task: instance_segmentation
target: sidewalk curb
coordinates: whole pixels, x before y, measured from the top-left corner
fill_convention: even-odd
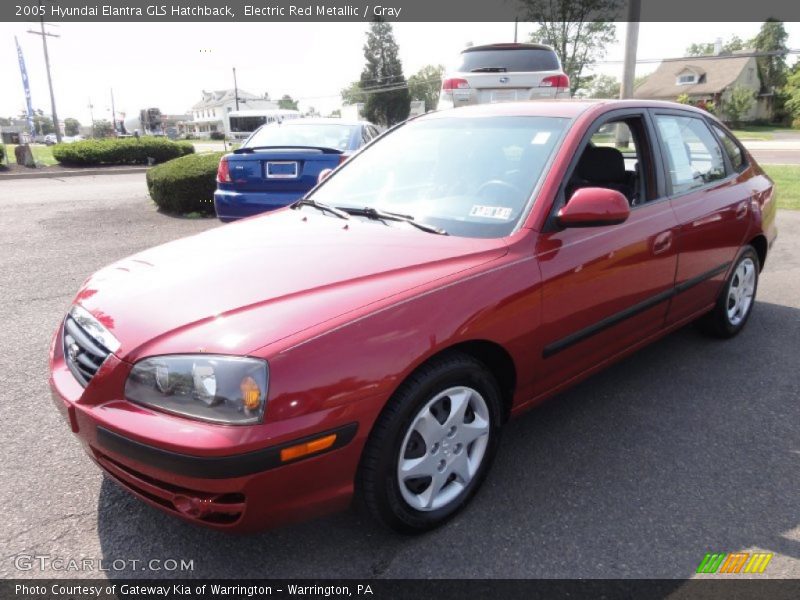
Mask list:
[[[4,174],[0,173],[0,182],[4,180],[19,179],[34,179],[45,178],[49,179],[53,178],[57,179],[67,177],[106,175],[119,175],[126,174],[145,173],[150,167],[143,166],[141,167],[119,168],[91,168],[71,170],[51,171],[36,170],[32,169],[30,173],[20,173]]]

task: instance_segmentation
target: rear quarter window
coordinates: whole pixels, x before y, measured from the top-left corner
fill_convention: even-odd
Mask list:
[[[733,139],[731,135],[717,125],[713,125],[713,129],[721,141],[724,149],[729,158],[734,171],[739,172],[743,171],[747,167],[744,157],[743,151],[737,142]]]
[[[462,53],[456,70],[460,72],[472,72],[478,70],[496,70],[500,72],[521,72],[554,71],[561,70],[556,54],[552,50],[524,48],[526,49],[503,49],[467,51]]]

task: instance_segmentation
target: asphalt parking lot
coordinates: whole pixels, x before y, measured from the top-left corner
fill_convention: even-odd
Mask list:
[[[188,525],[145,506],[105,479],[82,451],[51,403],[47,383],[47,348],[52,334],[84,278],[103,265],[144,248],[220,225],[216,221],[173,218],[157,213],[147,197],[143,174],[0,182],[0,269],[2,273],[0,377],[3,459],[0,463],[0,495],[4,512],[0,574],[3,578],[100,576],[171,577],[177,573],[162,571],[62,572],[16,569],[15,556],[31,555],[112,560],[192,559],[195,570],[180,575],[196,577],[431,577],[690,578],[706,552],[762,551],[776,553],[765,576],[800,578],[800,212],[779,212],[779,239],[760,282],[757,305],[746,330],[727,343],[704,338],[691,327],[679,331],[508,425],[494,470],[472,505],[448,526],[419,538],[398,537],[352,511],[308,523],[245,537],[234,537]]]

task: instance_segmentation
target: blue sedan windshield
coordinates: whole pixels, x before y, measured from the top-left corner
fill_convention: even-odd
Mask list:
[[[449,118],[431,118],[410,122],[382,138],[339,168],[313,194],[313,199],[332,206],[348,208],[370,207],[413,216],[415,220],[445,229],[449,234],[471,237],[501,237],[509,234],[527,211],[531,195],[538,184],[569,122],[565,118],[512,116],[508,117]]]
[[[281,147],[304,146],[330,148],[344,151],[349,148],[350,140],[357,126],[351,125],[320,123],[288,123],[284,122],[266,125],[255,132],[243,146],[252,147],[277,146]]]

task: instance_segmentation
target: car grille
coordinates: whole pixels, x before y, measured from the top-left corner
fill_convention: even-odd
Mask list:
[[[68,315],[65,320],[63,333],[64,355],[67,366],[82,386],[86,387],[111,352],[91,337],[78,323],[72,316]]]

